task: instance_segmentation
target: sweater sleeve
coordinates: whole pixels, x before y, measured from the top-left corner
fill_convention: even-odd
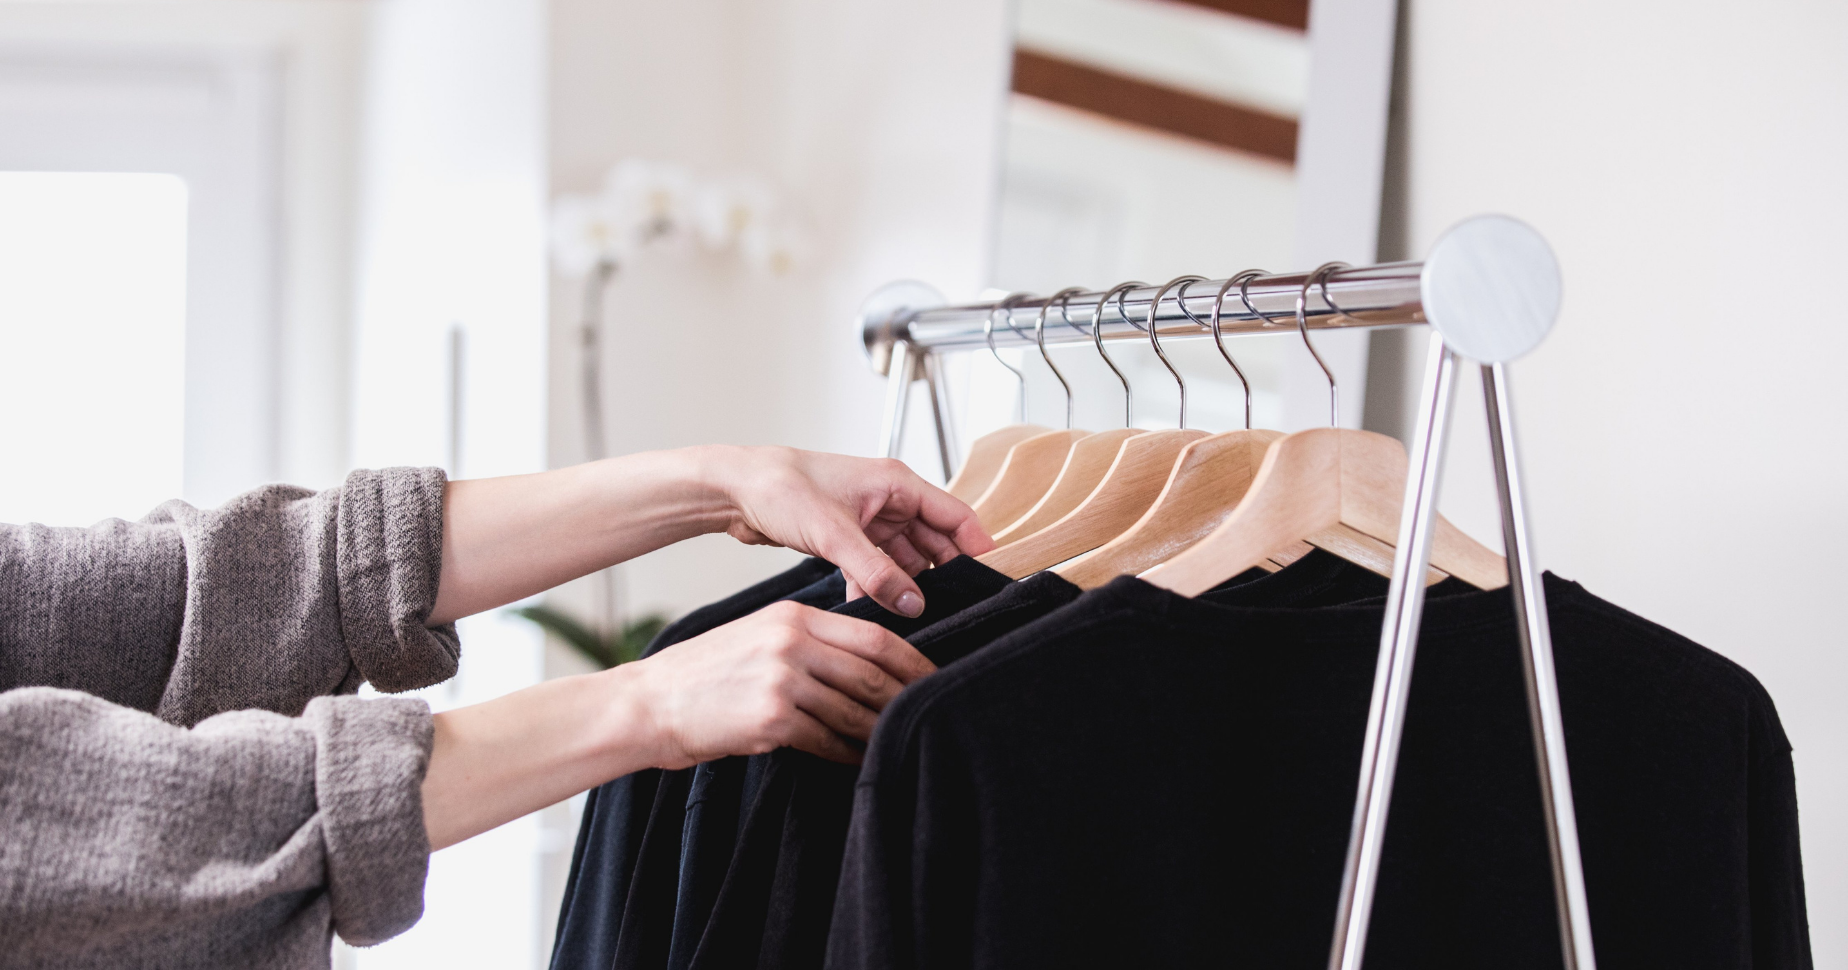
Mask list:
[[[419,918],[429,849],[422,816],[421,785],[432,743],[431,714],[421,700],[342,698],[314,699],[300,718],[253,710],[219,714],[186,729],[77,691],[39,687],[0,692],[0,946],[22,965],[88,964],[112,953],[117,964],[177,933],[220,949],[223,966],[255,959],[296,923],[324,948],[327,920],[350,943],[372,943],[399,933]]]
[[[434,468],[354,472],[341,487],[318,492],[273,485],[243,494],[213,510],[170,501],[138,523],[109,520],[91,527],[0,526],[0,689],[27,686],[71,687],[185,726],[229,710],[257,709],[295,716],[316,696],[353,692],[364,680],[389,693],[424,686],[453,676],[460,652],[453,626],[425,627],[437,590],[441,555],[443,474]]]

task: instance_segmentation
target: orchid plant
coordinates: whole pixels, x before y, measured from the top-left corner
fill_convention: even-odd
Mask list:
[[[552,206],[549,244],[555,267],[563,276],[585,280],[580,330],[581,400],[587,459],[594,460],[608,455],[603,422],[601,358],[605,296],[619,269],[652,254],[737,256],[750,269],[775,275],[787,274],[799,263],[804,247],[799,227],[774,191],[763,181],[749,177],[702,179],[683,166],[634,158],[617,163],[606,173],[600,191],[593,194],[559,196]],[[624,625],[619,616],[615,567],[602,572],[604,616],[600,631],[592,631],[549,606],[517,611],[605,666],[620,662],[640,652],[636,639],[646,640],[665,621],[655,615]]]
[[[602,266],[619,266],[650,251],[687,253],[697,248],[716,254],[735,253],[752,269],[781,274],[795,268],[803,247],[800,231],[776,194],[761,180],[749,177],[700,179],[681,166],[632,158],[610,168],[599,193],[562,196],[554,203],[551,224],[552,255],[559,271],[570,278],[592,275]]]

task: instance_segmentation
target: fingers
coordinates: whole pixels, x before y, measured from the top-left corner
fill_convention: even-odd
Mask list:
[[[963,554],[950,538],[932,529],[918,520],[914,520],[906,525],[903,536],[911,546],[936,565],[941,565]]]
[[[783,731],[786,745],[818,756],[831,761],[848,764],[859,764],[863,759],[863,753],[851,745],[839,734],[807,711],[799,709],[790,714]]]
[[[910,492],[916,505],[911,518],[944,538],[963,554],[979,555],[995,548],[993,540],[980,525],[973,510],[965,503],[939,488],[928,483],[901,464],[904,472],[902,488]]]
[[[907,575],[914,577],[925,569],[933,565],[932,561],[920,553],[906,535],[900,533],[879,546]]]
[[[804,608],[803,617],[807,631],[819,642],[870,662],[902,684],[909,684],[935,671],[937,667],[904,639],[876,624],[852,617]]]
[[[924,608],[924,601],[920,590],[902,567],[875,546],[859,525],[843,515],[828,515],[821,526],[813,552],[839,566],[850,583],[856,585],[887,610],[909,617],[919,616]]]

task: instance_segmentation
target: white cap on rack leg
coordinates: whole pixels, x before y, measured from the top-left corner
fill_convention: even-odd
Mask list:
[[[1425,260],[1420,282],[1424,316],[1456,353],[1484,364],[1504,363],[1524,355],[1542,342],[1556,321],[1562,289],[1558,263],[1543,236],[1523,222],[1503,215],[1473,217],[1449,229],[1435,244]]]
[[[876,373],[884,375],[888,372],[894,335],[893,327],[897,320],[908,312],[943,306],[946,302],[941,292],[929,284],[914,280],[898,280],[881,286],[864,300],[855,321],[855,329],[860,335],[871,365]]]

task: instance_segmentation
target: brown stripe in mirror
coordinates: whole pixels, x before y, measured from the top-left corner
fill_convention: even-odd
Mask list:
[[[1308,0],[1177,0],[1179,2],[1263,21],[1284,27],[1299,30],[1307,30],[1309,4]]]
[[[1296,155],[1297,121],[1029,50],[1017,48],[1014,57],[1012,91],[1134,124],[1293,164]],[[1223,9],[1234,5],[1205,4]]]

